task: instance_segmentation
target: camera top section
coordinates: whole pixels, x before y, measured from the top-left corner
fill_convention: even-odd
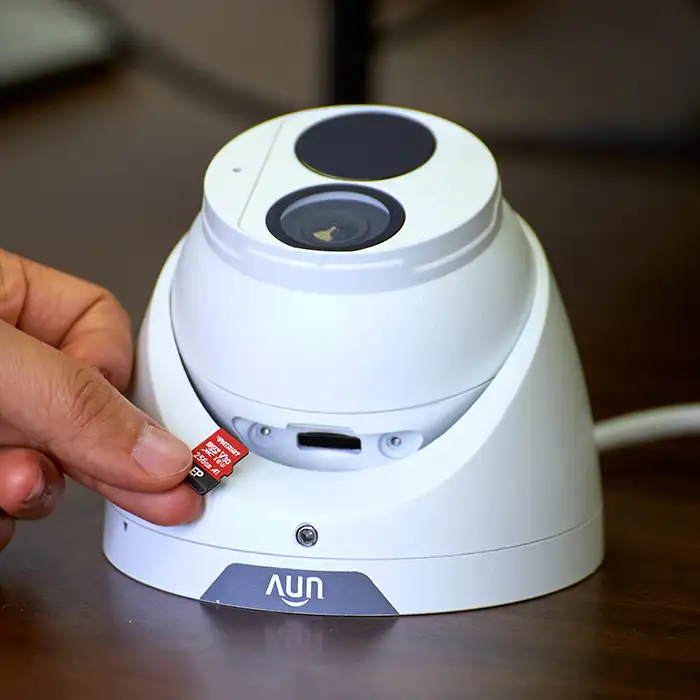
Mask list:
[[[308,168],[324,176],[336,179],[363,181],[379,181],[404,175],[418,169],[431,159],[436,149],[436,138],[424,124],[400,114],[376,111],[364,111],[337,116],[318,122],[302,133],[296,143],[295,152],[298,159]]]
[[[238,135],[218,152],[207,169],[200,220],[209,244],[231,265],[246,275],[298,290],[360,294],[424,283],[467,265],[491,246],[502,226],[504,209],[497,164],[492,154],[477,137],[459,125],[436,116],[397,107],[361,106],[337,106],[302,111],[274,118]]]

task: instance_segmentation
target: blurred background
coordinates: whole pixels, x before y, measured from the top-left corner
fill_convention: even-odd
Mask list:
[[[437,112],[473,130],[496,153],[507,200],[531,223],[543,243],[569,312],[586,373],[596,419],[650,406],[699,400],[700,392],[700,0],[74,0],[0,0],[0,246],[108,287],[122,301],[137,328],[165,257],[189,227],[201,203],[203,174],[214,153],[243,129],[281,112],[339,101],[366,99]],[[290,645],[274,623],[232,616],[214,618],[128,582],[110,569],[100,556],[102,499],[73,484],[51,523],[19,528],[16,540],[0,559],[0,653],[8,670],[1,676],[4,697],[89,698],[99,681],[101,697],[189,698],[242,687],[253,698],[260,683],[278,693],[322,685],[327,697],[387,697],[396,684],[389,674],[399,668],[406,677],[405,697],[465,697],[469,689],[484,697],[699,697],[697,660],[698,542],[698,441],[686,439],[604,456],[609,560],[601,575],[566,594],[527,606],[397,627],[394,635],[373,639],[367,626],[312,626],[311,637],[294,621]]]
[[[700,2],[693,0],[241,0],[0,0],[0,245],[100,283],[115,291],[138,324],[162,261],[197,213],[204,170],[213,154],[238,132],[261,120],[287,111],[338,101],[385,102],[435,112],[459,122],[484,139],[498,157],[507,197],[539,232],[561,285],[588,371],[594,407],[599,415],[661,402],[696,399],[700,392],[697,339],[687,321],[700,316],[697,269],[700,252]]]
[[[699,401],[700,385],[700,0],[72,0],[0,0],[0,246],[112,289],[138,326],[164,260],[198,212],[205,168],[222,145],[258,121],[291,110],[359,98],[436,112],[473,130],[496,153],[507,200],[531,223],[543,243],[566,304],[582,357],[596,419],[655,405]],[[3,697],[88,698],[99,682],[101,697],[192,698],[234,688],[253,698],[260,683],[279,693],[322,686],[327,697],[387,697],[396,684],[389,674],[401,669],[406,697],[464,697],[470,689],[482,697],[699,697],[697,660],[698,542],[698,442],[687,439],[604,456],[609,561],[601,574],[571,592],[528,606],[399,626],[394,635],[373,637],[366,625],[303,628],[294,621],[291,644],[278,645],[290,635],[257,618],[212,617],[124,580],[100,558],[102,499],[72,483],[50,526],[26,524],[0,559],[0,652],[9,670],[2,675]]]
[[[13,84],[94,66],[116,57],[137,62],[215,107],[254,118],[334,101],[330,60],[337,45],[345,62],[357,70],[359,54],[368,53],[371,63],[366,99],[403,105],[440,113],[500,142],[602,143],[608,146],[662,144],[666,147],[697,141],[700,130],[700,3],[693,0],[229,0],[21,0],[0,0],[0,86],[6,92]],[[358,24],[370,21],[374,30],[369,46]],[[352,80],[353,70],[337,79]]]
[[[0,246],[112,289],[138,327],[162,264],[198,212],[206,166],[223,144],[260,120],[291,110],[340,101],[386,102],[442,114],[473,130],[496,153],[506,198],[532,225],[543,243],[568,310],[586,373],[594,416],[598,419],[650,406],[699,401],[700,385],[700,0],[159,0],[0,0]],[[602,574],[567,594],[527,607],[488,612],[468,624],[460,617],[401,627],[377,646],[364,625],[330,635],[314,624],[311,645],[294,643],[269,667],[269,641],[280,636],[273,626],[232,616],[213,623],[204,613],[125,581],[100,557],[102,499],[72,483],[50,526],[26,524],[0,559],[0,598],[8,672],[1,676],[5,696],[89,697],[99,679],[102,697],[192,697],[203,689],[246,688],[251,698],[261,680],[278,691],[324,683],[327,697],[387,697],[394,668],[407,672],[406,697],[436,697],[435,686],[462,698],[469,688],[487,697],[629,697],[631,687],[645,698],[669,697],[697,697],[698,526],[698,441],[686,439],[604,456],[609,562]],[[341,668],[350,669],[346,687],[338,683]]]

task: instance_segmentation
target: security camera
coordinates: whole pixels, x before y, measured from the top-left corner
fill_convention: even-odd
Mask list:
[[[495,158],[476,135],[444,119],[404,108],[347,106],[307,110],[270,120],[237,136],[214,157],[205,176],[203,206],[191,228],[170,254],[156,285],[138,341],[134,402],[193,448],[193,470],[187,480],[208,500],[204,516],[195,524],[160,528],[108,504],[104,546],[108,560],[135,580],[185,597],[236,607],[300,613],[365,616],[433,613],[492,606],[539,596],[574,584],[597,569],[603,558],[602,499],[594,432],[583,373],[562,301],[536,234],[505,200]]]
[[[501,200],[497,167],[486,147],[457,126],[434,118],[410,116],[398,110],[313,111],[268,123],[233,140],[215,159],[206,175],[204,211],[182,247],[171,285],[171,309],[174,337],[192,385],[216,422],[232,430],[254,453],[285,466],[313,470],[367,469],[406,458],[433,442],[470,408],[496,375],[517,342],[530,311],[535,284],[534,257],[516,217]]]

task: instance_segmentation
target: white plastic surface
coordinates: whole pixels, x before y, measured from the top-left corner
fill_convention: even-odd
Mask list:
[[[329,180],[303,166],[294,155],[294,141],[309,125],[339,113],[377,109],[373,107],[330,108],[288,114],[244,132],[224,147],[212,161],[205,179],[203,207],[183,245],[172,283],[172,315],[177,345],[198,392],[218,421],[228,424],[236,417],[284,428],[282,411],[318,425],[342,425],[358,434],[379,433],[385,428],[368,425],[370,415],[389,430],[414,429],[422,433],[426,443],[452,423],[456,408],[465,410],[496,373],[515,344],[529,311],[535,282],[533,262],[519,219],[503,199],[496,164],[490,152],[474,135],[449,121],[410,110],[381,108],[420,120],[434,132],[438,146],[427,164],[406,175],[370,184],[396,198],[406,210],[406,221],[397,236],[367,250],[341,254],[292,248],[281,243],[266,229],[266,213],[285,194]],[[411,412],[411,427],[399,424]]]
[[[405,115],[426,125],[435,134],[437,145],[434,156],[419,169],[400,177],[364,184],[386,191],[400,201],[406,210],[407,219],[400,237],[395,237],[381,247],[389,255],[413,249],[417,258],[424,264],[446,252],[434,237],[459,231],[460,235],[447,236],[442,239],[456,249],[462,248],[458,240],[472,241],[487,228],[495,213],[500,186],[497,165],[489,149],[473,134],[462,127],[440,117],[408,109],[382,106],[339,106],[301,111],[279,117],[245,131],[222,148],[209,166],[205,181],[204,214],[224,240],[233,234],[236,241],[242,236],[249,242],[243,256],[254,250],[280,256],[279,264],[294,267],[293,261],[319,262],[330,256],[312,251],[292,251],[269,235],[264,222],[269,207],[290,192],[290,182],[297,189],[328,183],[327,178],[303,166],[293,153],[296,139],[312,125],[336,115],[364,111],[378,111]],[[352,256],[359,261],[367,260],[366,251]],[[376,259],[376,251],[372,251],[371,258]],[[360,283],[354,278],[356,288]]]
[[[602,511],[579,528],[552,538],[509,549],[447,557],[410,559],[334,560],[288,559],[260,554],[205,547],[186,540],[170,538],[124,518],[116,508],[109,508],[106,515],[105,552],[113,565],[131,578],[157,589],[199,601],[210,585],[232,561],[250,565],[305,569],[320,568],[329,571],[359,571],[368,576],[400,615],[417,615],[463,611],[520,602],[557,591],[579,582],[593,573],[601,562],[604,549]],[[305,613],[304,608],[289,607],[289,613]]]
[[[523,224],[523,237],[534,259],[537,282],[531,311],[518,342],[489,387],[451,429],[412,457],[364,472],[312,472],[285,467],[250,454],[208,499],[205,517],[191,525],[161,529],[109,506],[104,543],[106,556],[118,569],[142,582],[183,596],[198,597],[228,563],[253,561],[270,566],[298,566],[331,571],[350,566],[367,574],[400,613],[428,613],[507,603],[558,590],[592,573],[603,560],[602,499],[593,429],[583,375],[564,309],[543,253],[533,233]],[[178,355],[169,315],[170,289],[181,246],[177,247],[159,279],[139,341],[135,397],[137,404],[194,447],[218,427],[197,399]],[[293,536],[300,523],[312,523],[320,534],[317,546],[302,550]]]
[[[517,340],[530,307],[535,280],[532,261],[519,220],[505,203],[502,225],[487,249],[466,266],[418,286],[367,294],[312,293],[284,288],[245,275],[217,255],[204,231],[201,217],[195,222],[185,242],[173,283],[172,312],[178,346],[188,368],[224,390],[255,402],[294,411],[337,414],[363,414],[411,408],[452,397],[482,385],[494,376]],[[237,415],[233,401],[228,415]]]

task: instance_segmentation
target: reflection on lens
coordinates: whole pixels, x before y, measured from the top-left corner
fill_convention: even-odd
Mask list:
[[[327,250],[368,247],[381,238],[391,223],[391,213],[383,203],[370,196],[356,192],[346,191],[329,191],[306,196],[294,202],[284,210],[280,218],[280,224],[284,234],[296,243],[306,248],[321,250]]]

